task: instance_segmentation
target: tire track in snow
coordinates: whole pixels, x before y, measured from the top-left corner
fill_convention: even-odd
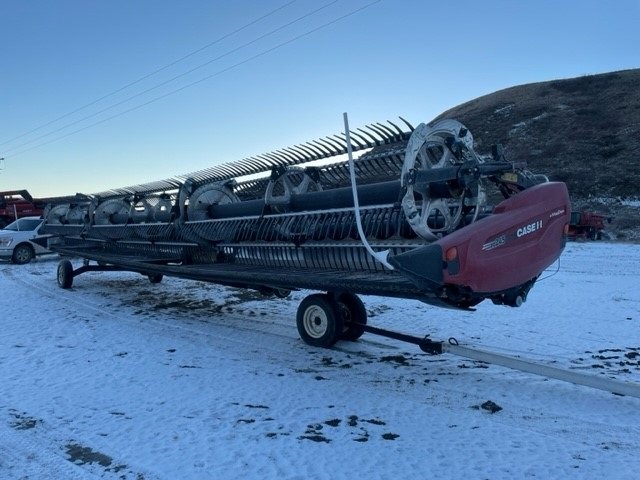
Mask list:
[[[132,312],[128,315],[124,313],[110,311],[111,303],[105,302],[96,302],[97,295],[90,291],[80,291],[73,288],[69,290],[58,290],[58,294],[54,293],[39,281],[17,277],[10,272],[9,276],[15,281],[32,290],[37,290],[49,299],[64,306],[73,305],[77,309],[87,311],[98,317],[108,317],[137,328],[142,324],[155,324],[169,331],[179,331],[194,334],[192,338],[196,340],[204,336],[214,339],[231,341],[248,346],[255,346],[256,342],[251,342],[231,333],[235,331],[266,335],[293,340],[296,336],[270,331],[273,325],[269,322],[262,322],[252,319],[248,320],[241,314],[223,312],[225,316],[224,321],[213,320],[209,316],[206,322],[199,320],[199,314],[192,318],[169,319],[167,314],[163,312],[158,312],[154,315],[137,315]],[[219,332],[212,332],[210,328],[202,328],[206,326],[220,327],[230,331],[221,336]],[[247,321],[265,328],[258,329],[245,327],[237,324]],[[120,303],[120,307],[132,308],[128,304]],[[82,299],[75,298],[75,293],[82,294]],[[287,327],[287,331],[293,330]]]
[[[57,302],[71,303],[80,308],[92,311],[102,317],[108,316],[114,319],[136,325],[143,321],[145,323],[154,323],[165,328],[196,334],[198,338],[204,335],[211,338],[227,340],[253,347],[258,343],[263,348],[268,348],[262,338],[265,335],[293,341],[299,340],[295,324],[295,313],[291,312],[290,321],[281,320],[287,316],[278,311],[278,306],[268,305],[271,300],[290,304],[292,300],[257,299],[253,301],[265,301],[264,307],[260,312],[271,317],[269,321],[261,321],[254,308],[236,311],[234,306],[228,309],[223,308],[214,315],[207,316],[206,312],[193,312],[187,319],[182,315],[178,318],[169,318],[169,312],[160,312],[138,315],[123,315],[108,310],[113,304],[102,301],[97,302],[96,298],[104,299],[105,297],[95,293],[93,289],[84,292],[74,287],[68,291],[60,289],[56,296],[46,284],[47,280],[40,278],[18,278],[11,275],[15,280],[41,292],[49,298]],[[357,343],[389,350],[398,350],[397,346],[390,344],[361,338]],[[237,331],[260,335],[255,341],[244,338],[246,335],[238,335]],[[119,297],[117,307],[131,308],[133,302],[127,304]],[[221,336],[219,331],[210,331],[214,327],[225,328],[225,334]],[[225,301],[234,298],[237,293],[233,292],[226,295]],[[358,350],[348,349],[350,355],[359,355]],[[83,295],[81,300],[73,297],[76,292]],[[141,280],[139,290],[148,284]],[[150,302],[146,305],[153,311],[154,303]],[[170,294],[175,298],[175,289],[169,289]],[[181,298],[189,298],[187,293],[182,293]],[[281,349],[271,349],[275,352],[281,352]],[[370,354],[363,353],[363,356],[368,358]],[[162,288],[162,285],[153,285],[154,288],[158,287]],[[158,293],[166,293],[165,289]],[[196,297],[190,297],[191,302]],[[181,308],[178,313],[184,313]],[[340,351],[340,346],[334,348]],[[120,291],[120,296],[125,292]]]
[[[22,433],[15,432],[10,428],[0,425],[0,473],[5,472],[8,476],[2,478],[26,479],[30,478],[39,479],[49,478],[54,479],[77,480],[84,480],[104,478],[71,463],[63,456],[61,451],[50,446],[50,442],[44,442]]]

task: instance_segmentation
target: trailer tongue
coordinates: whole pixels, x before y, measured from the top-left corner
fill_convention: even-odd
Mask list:
[[[366,332],[394,339],[419,346],[422,351],[434,355],[446,353],[478,361],[501,366],[511,369],[592,388],[624,396],[629,396],[640,398],[640,384],[620,381],[602,376],[591,375],[547,365],[525,359],[490,352],[468,346],[460,345],[456,339],[452,338],[445,342],[432,340],[428,337],[418,337],[367,325],[362,328]]]

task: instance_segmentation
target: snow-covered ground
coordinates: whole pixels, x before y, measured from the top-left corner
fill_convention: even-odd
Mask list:
[[[141,276],[128,273],[89,273],[76,278],[72,290],[59,290],[54,281],[57,258],[51,257],[23,266],[0,263],[0,478],[5,479],[284,479],[397,479],[637,478],[640,467],[640,400],[555,381],[447,355],[430,357],[413,346],[369,335],[354,343],[340,343],[330,350],[311,348],[297,338],[295,308],[307,292],[295,292],[289,300],[262,299],[255,293],[169,278],[154,286]],[[438,339],[457,338],[461,343],[536,360],[542,363],[632,382],[640,382],[640,245],[596,243],[568,244],[558,273],[538,283],[521,309],[481,304],[476,312],[463,313],[433,308],[414,301],[364,298],[371,324]],[[489,400],[503,408],[494,414],[480,406]]]

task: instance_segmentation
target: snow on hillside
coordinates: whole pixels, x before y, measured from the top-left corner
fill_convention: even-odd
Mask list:
[[[411,345],[369,335],[354,343],[340,343],[328,351],[307,346],[298,337],[294,321],[297,305],[307,292],[295,292],[289,300],[264,299],[250,292],[169,278],[154,286],[141,276],[129,273],[89,273],[76,278],[72,290],[60,290],[55,283],[56,257],[21,266],[0,263],[0,479],[307,479],[401,478],[405,479],[636,478],[640,463],[640,401],[447,355],[430,357]],[[640,383],[640,246],[600,243],[569,243],[557,273],[535,285],[525,305],[518,309],[481,304],[475,313],[441,310],[413,301],[365,298],[371,324],[438,339],[457,338],[459,343],[536,360],[542,363]],[[492,413],[480,406],[489,400],[503,409]]]

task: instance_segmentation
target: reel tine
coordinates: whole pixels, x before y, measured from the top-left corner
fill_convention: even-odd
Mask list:
[[[235,164],[241,172],[241,176],[243,175],[247,175],[255,173],[255,167],[252,162],[246,158],[234,163],[236,163]]]
[[[404,117],[399,116],[400,120],[402,120],[409,128],[412,133],[415,129],[408,121],[403,118]]]
[[[279,157],[274,155],[273,153],[268,153],[270,154],[264,154],[263,156],[268,158],[272,160],[273,162],[279,166],[284,167],[288,166],[289,164],[286,159],[283,159]]]
[[[326,156],[326,153],[321,149],[319,149],[319,147],[313,145],[309,142],[308,142],[304,144],[304,145],[321,158]]]
[[[292,163],[291,158],[288,156],[279,151],[274,151],[276,152],[271,152],[270,155],[279,159],[285,163],[287,165],[291,165]]]
[[[208,168],[208,169],[195,172],[186,175],[187,178],[193,178],[199,180],[197,181],[201,181],[209,175],[210,168]]]
[[[341,144],[344,151],[345,153],[348,149],[346,139],[346,135],[343,133],[339,135],[334,135],[333,138],[337,139],[340,143]],[[359,144],[356,140],[356,146],[357,148]]]
[[[265,171],[273,169],[274,167],[278,167],[283,166],[280,162],[265,156],[265,154],[260,154],[262,155],[256,155],[254,158],[258,159],[259,163]]]
[[[303,144],[299,144],[294,147],[293,147],[305,153],[305,159],[303,163],[313,160],[317,159],[318,157],[318,153],[307,145]]]
[[[259,173],[261,171],[260,167],[255,158],[251,157],[248,157],[241,160],[240,165],[242,169],[244,175],[251,175],[255,173]]]
[[[237,169],[233,166],[228,164],[224,164],[220,166],[220,170],[222,173],[222,175],[226,177],[231,176],[235,176],[237,171]]]
[[[207,181],[213,178],[214,177],[214,173],[213,173],[211,168],[208,169],[199,173],[197,173],[193,174],[193,177],[198,179],[201,182]]]
[[[376,134],[380,136],[382,140],[377,140],[377,142],[387,143],[386,140],[387,135],[384,133],[380,133],[379,129],[374,125],[370,124],[364,127],[367,131],[373,132],[370,134],[375,138],[376,138]]]
[[[223,165],[220,165],[218,170],[219,174],[219,176],[224,177],[234,176],[235,174],[235,169],[226,164],[221,164]]]
[[[330,145],[336,146],[338,154],[343,154],[346,149],[346,145],[343,144],[327,136],[325,139],[326,142],[332,144]]]
[[[278,151],[279,154],[287,159],[288,163],[292,165],[297,163],[298,161],[298,157],[284,149]]]
[[[360,163],[355,165],[359,165],[360,175],[364,175],[367,176],[372,177],[380,173],[376,166],[378,160],[374,159]]]
[[[223,180],[226,176],[226,172],[221,169],[216,169],[212,174],[206,181],[206,182]]]
[[[400,138],[404,140],[406,137],[406,133],[401,130],[396,124],[388,120],[386,121],[390,124],[398,131]]]
[[[263,159],[253,156],[248,158],[252,165],[253,173],[258,173],[270,170],[272,166],[271,162],[267,162]]]
[[[234,174],[234,176],[240,176],[245,175],[249,172],[246,172],[244,168],[243,168],[235,162],[228,164],[229,168]]]
[[[237,170],[236,169],[234,165],[228,164],[224,164],[220,165],[220,171],[224,176],[235,175]]]
[[[296,151],[300,150],[305,160],[303,161],[309,161],[317,159],[313,157],[315,156],[315,155],[307,150],[305,150],[303,146],[299,145],[297,145],[290,148]]]
[[[274,167],[272,161],[265,159],[258,155],[254,156],[249,157],[254,163],[258,171],[265,171],[269,170]]]
[[[371,125],[367,126],[367,128],[374,131],[379,135],[380,135],[384,143],[391,143],[393,140],[393,133],[390,137],[389,133],[377,126],[378,125]]]
[[[293,164],[298,164],[303,162],[306,161],[306,157],[302,155],[291,147],[288,147],[283,149],[283,151],[287,152],[287,153],[295,158],[295,163]]]
[[[315,144],[316,144],[319,149],[324,152],[324,155],[329,157],[335,155],[335,153],[324,144],[319,141],[321,140],[315,140],[311,142]]]
[[[362,132],[362,134],[367,136],[368,137],[373,141],[373,145],[369,145],[372,147],[375,146],[380,145],[379,140],[378,140],[373,136],[372,135],[361,128],[357,128],[358,131]]]
[[[352,143],[354,143],[354,140],[355,139],[357,139],[361,142],[355,142],[356,143],[358,143],[358,149],[367,148],[373,146],[368,143],[370,142],[357,133],[350,130],[349,132],[350,134]],[[345,137],[345,143],[346,141],[346,135]]]
[[[245,158],[237,162],[238,166],[242,169],[245,174],[250,174],[257,173],[256,165],[249,158]]]
[[[287,165],[286,161],[278,157],[273,155],[273,153],[264,153],[266,154],[261,154],[260,157],[264,158],[270,161],[272,165],[280,167],[283,167]]]
[[[203,173],[204,180],[208,181],[209,180],[215,179],[220,176],[221,172],[220,166],[213,166],[215,167],[211,167],[201,173]]]
[[[394,130],[387,126],[381,123],[377,122],[376,125],[382,130],[386,132],[388,132],[389,138],[390,141],[394,141],[398,139],[398,136]]]
[[[333,145],[323,139],[319,139],[314,141],[314,143],[318,144],[320,146],[324,147],[330,154],[330,156],[338,155],[340,153],[339,152],[335,150]]]
[[[334,168],[329,168],[327,169],[323,169],[321,175],[323,179],[325,179],[332,184],[338,183],[344,180],[344,176],[341,174],[340,169]]]

